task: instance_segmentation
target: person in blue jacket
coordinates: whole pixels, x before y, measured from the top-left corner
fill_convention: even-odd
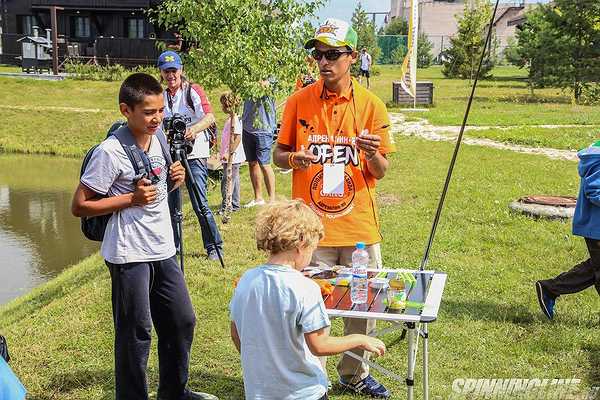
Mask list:
[[[578,172],[581,178],[579,192],[573,222],[573,234],[584,238],[589,252],[590,258],[552,279],[540,280],[535,283],[538,300],[543,312],[549,319],[553,319],[555,302],[558,297],[564,294],[577,293],[593,285],[600,295],[600,140],[589,147],[578,152],[579,161]]]

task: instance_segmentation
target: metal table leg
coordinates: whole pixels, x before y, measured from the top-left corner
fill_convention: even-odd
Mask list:
[[[406,382],[407,386],[407,400],[413,400],[414,396],[414,379],[415,359],[416,355],[415,348],[415,344],[417,335],[416,328],[414,323],[409,323],[411,324],[406,324],[407,328],[408,357],[408,366]]]
[[[429,386],[428,363],[428,324],[424,322],[423,335],[423,400],[429,400]]]

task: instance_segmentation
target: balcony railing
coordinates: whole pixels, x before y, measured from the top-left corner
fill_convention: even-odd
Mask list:
[[[77,7],[90,9],[115,8],[121,9],[126,8],[150,8],[150,0],[32,0],[32,7],[39,7],[41,6],[46,7],[50,6],[73,7]]]

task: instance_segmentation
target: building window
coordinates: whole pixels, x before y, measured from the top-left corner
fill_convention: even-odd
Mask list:
[[[88,38],[91,36],[90,29],[90,18],[88,17],[76,16],[71,18],[71,36],[78,38]]]
[[[36,17],[32,15],[21,15],[17,17],[18,23],[18,33],[31,36],[34,32],[33,31],[33,27],[37,25]]]
[[[127,18],[126,21],[126,29],[128,38],[144,38],[145,36],[144,31],[144,27],[145,23],[143,18]]]

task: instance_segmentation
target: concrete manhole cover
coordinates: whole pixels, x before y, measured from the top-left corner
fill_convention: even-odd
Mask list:
[[[514,211],[530,216],[554,219],[565,219],[573,217],[576,204],[576,198],[571,196],[555,196],[533,195],[531,196],[526,196],[510,203],[509,208]]]

